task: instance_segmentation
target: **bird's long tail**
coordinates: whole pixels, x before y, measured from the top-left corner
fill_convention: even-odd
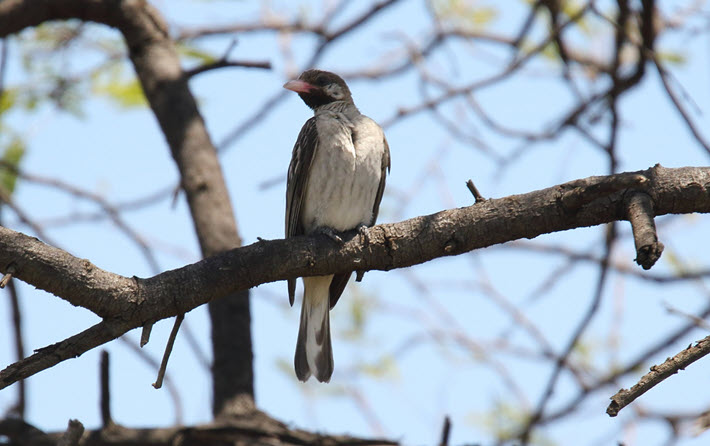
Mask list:
[[[295,369],[298,379],[305,382],[312,374],[321,382],[329,382],[334,366],[331,342],[329,314],[329,289],[333,275],[327,276],[304,277],[304,296],[302,305],[299,330],[294,361]]]

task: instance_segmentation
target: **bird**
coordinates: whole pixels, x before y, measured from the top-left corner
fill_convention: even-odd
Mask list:
[[[357,229],[360,234],[366,237],[368,228],[375,224],[390,167],[390,150],[382,128],[373,120],[361,113],[355,105],[350,90],[344,80],[335,73],[310,68],[296,79],[285,83],[284,88],[296,92],[314,114],[302,127],[295,143],[288,171],[286,192],[285,233],[287,238],[301,235],[322,234],[337,242],[343,243],[337,233]],[[303,278],[304,292],[294,362],[295,373],[299,380],[305,382],[313,375],[319,382],[329,382],[334,369],[329,313],[339,300],[353,272]],[[288,284],[289,304],[293,306],[295,298],[296,279],[289,279]]]

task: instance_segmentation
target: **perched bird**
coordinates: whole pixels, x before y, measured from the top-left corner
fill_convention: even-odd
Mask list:
[[[287,82],[283,87],[298,93],[301,98],[314,112],[314,116],[304,123],[294,146],[287,181],[285,226],[286,237],[318,233],[326,234],[332,239],[343,243],[336,233],[356,229],[366,235],[366,228],[375,224],[385,185],[385,178],[390,166],[389,148],[381,127],[358,110],[353,101],[350,90],[342,78],[333,73],[317,70],[306,70],[297,79]],[[321,382],[329,382],[334,368],[330,331],[329,310],[335,306],[352,273],[322,276],[303,277],[304,293],[294,362],[297,378],[305,382],[312,374]],[[295,279],[288,281],[289,302],[293,306],[296,283]]]

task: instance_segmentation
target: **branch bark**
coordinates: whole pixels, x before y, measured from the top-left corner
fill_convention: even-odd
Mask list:
[[[611,417],[617,416],[620,410],[630,404],[646,392],[667,378],[677,373],[696,361],[702,358],[710,353],[710,336],[709,336],[697,342],[695,346],[689,346],[685,349],[674,356],[669,358],[663,363],[659,365],[655,365],[650,368],[650,372],[643,376],[638,383],[629,389],[622,389],[610,398],[612,401],[607,408],[606,412]]]
[[[199,262],[146,279],[125,277],[102,270],[84,259],[80,259],[31,237],[0,227],[0,274],[14,262],[16,278],[52,293],[75,305],[89,309],[105,320],[85,332],[42,350],[0,372],[0,389],[104,343],[146,323],[185,313],[212,300],[265,283],[297,277],[349,272],[356,270],[388,270],[416,265],[440,257],[461,254],[473,250],[522,238],[533,238],[542,234],[602,224],[627,218],[625,197],[631,190],[609,186],[615,181],[626,186],[635,183],[628,178],[647,178],[637,184],[653,200],[655,215],[710,212],[710,167],[666,169],[658,165],[645,171],[582,179],[525,194],[489,200],[468,207],[453,209],[392,224],[384,224],[371,227],[366,245],[353,233],[347,234],[344,245],[335,245],[325,237],[313,236],[259,242],[210,257]],[[567,198],[572,190],[575,195],[574,206],[570,207]]]

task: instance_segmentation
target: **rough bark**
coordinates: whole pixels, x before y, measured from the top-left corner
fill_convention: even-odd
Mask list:
[[[203,256],[207,257],[241,245],[236,223],[216,151],[188,86],[176,49],[161,15],[145,1],[135,0],[7,0],[0,3],[0,38],[47,21],[72,18],[100,23],[116,28],[122,33],[128,52],[145,95],[165,137],[180,173],[181,185],[185,193]],[[213,409],[215,415],[232,413],[253,409],[253,378],[249,299],[247,290],[242,290],[219,301],[210,302],[210,313],[213,326]]]
[[[102,322],[80,334],[46,348],[0,372],[0,389],[105,342],[143,324],[184,313],[213,300],[264,283],[304,276],[321,275],[360,270],[391,270],[522,238],[533,238],[542,234],[602,224],[627,218],[626,194],[642,190],[653,200],[655,215],[710,212],[710,168],[687,168],[667,169],[658,165],[645,171],[584,179],[525,194],[489,200],[468,207],[453,209],[392,224],[378,225],[369,229],[367,240],[349,233],[341,246],[324,237],[312,236],[260,242],[213,256],[196,263],[145,279],[124,277],[106,271],[31,237],[0,227],[0,272],[5,272],[12,263],[15,270],[14,277],[52,293],[75,305],[85,307],[103,318]]]
[[[392,446],[400,443],[382,439],[364,439],[341,435],[323,435],[290,428],[284,424],[272,419],[259,411],[247,417],[232,418],[229,423],[214,424],[201,426],[148,429],[130,429],[117,425],[112,425],[104,429],[84,432],[78,444],[85,445],[124,445],[163,446],[178,445],[182,446],[195,445],[235,445],[239,446],[252,445],[272,446],[306,445]],[[7,419],[0,421],[0,435],[6,436],[10,441],[9,445],[55,445],[65,433],[45,433],[21,420]]]

